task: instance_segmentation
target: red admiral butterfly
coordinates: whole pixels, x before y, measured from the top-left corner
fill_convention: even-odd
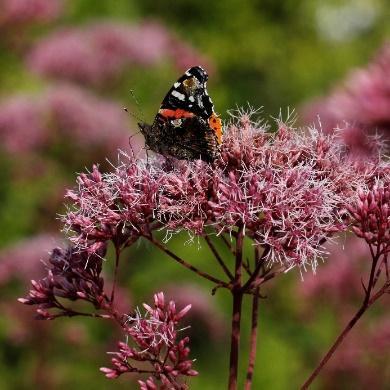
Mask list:
[[[144,136],[146,145],[149,149],[166,156],[170,156],[180,159],[194,160],[199,159],[209,162],[213,161],[218,155],[218,147],[222,141],[222,121],[214,111],[212,102],[207,92],[206,87],[208,76],[205,70],[199,66],[195,66],[186,71],[173,85],[163,100],[159,110],[152,125],[144,123],[138,123],[141,132]]]

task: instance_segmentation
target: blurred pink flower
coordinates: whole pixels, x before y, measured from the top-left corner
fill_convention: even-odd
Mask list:
[[[355,304],[356,299],[360,297],[362,293],[362,286],[360,280],[362,265],[370,265],[371,256],[368,247],[364,241],[352,236],[346,239],[344,243],[336,242],[329,243],[325,247],[329,254],[326,264],[320,265],[319,273],[305,275],[304,280],[299,286],[300,294],[307,299],[303,300],[308,304],[321,300],[325,303],[330,304],[335,304],[336,308],[344,312],[346,308],[343,306],[349,303]],[[339,302],[343,302],[343,305],[338,305]]]
[[[15,25],[49,22],[55,19],[60,15],[63,8],[63,0],[0,0],[0,27],[7,26],[15,27]]]
[[[53,127],[57,129],[63,138],[75,140],[75,144],[83,148],[97,147],[105,150],[115,151],[119,148],[129,149],[129,121],[128,116],[119,104],[115,102],[100,98],[82,89],[68,85],[63,85],[50,89],[47,96],[47,106],[51,115]]]
[[[376,322],[364,327],[362,324],[352,332],[342,345],[324,370],[323,383],[324,388],[340,389],[351,388],[368,389],[366,388],[385,389],[390,381],[390,372],[388,368],[390,364],[390,356],[388,352],[390,347],[390,321],[388,317],[384,316],[381,318],[376,318]]]
[[[12,97],[7,100],[0,103],[0,133],[2,141],[2,147],[6,149],[9,153],[24,153],[39,148],[46,140],[48,136],[48,130],[45,123],[47,109],[41,98],[34,98],[21,95]]]
[[[27,281],[40,276],[43,268],[42,259],[46,259],[50,250],[60,242],[60,238],[56,235],[47,233],[43,233],[34,237],[20,241],[0,251],[0,286],[1,286],[11,281],[9,280],[16,279]]]
[[[191,311],[187,314],[185,323],[192,324],[196,324],[187,331],[194,343],[194,339],[203,340],[205,336],[213,343],[223,340],[228,330],[228,325],[224,319],[220,311],[210,299],[210,295],[197,286],[189,284],[191,285],[167,285],[165,289],[165,296],[174,298],[177,305],[182,306],[187,304],[191,304]]]
[[[50,89],[39,97],[21,95],[13,97],[0,103],[0,132],[3,142],[3,147],[10,153],[17,153],[36,152],[46,148],[59,140],[66,140],[67,144],[73,145],[76,150],[85,150],[90,153],[97,150],[107,153],[117,152],[118,148],[129,149],[129,117],[117,103],[99,98],[83,89],[68,85],[59,85]]]
[[[377,130],[385,139],[390,140],[390,43],[386,43],[372,62],[365,68],[353,70],[340,87],[335,88],[328,96],[308,104],[304,110],[307,121],[314,121],[318,114],[326,132],[331,132],[338,126],[345,130],[340,131],[347,145],[359,152],[363,152],[371,144],[367,134],[374,134]]]
[[[44,76],[75,81],[84,84],[100,85],[117,77],[131,65],[148,66],[155,65],[163,60],[171,59],[181,70],[194,64],[207,61],[190,47],[176,38],[162,25],[156,22],[145,22],[136,26],[122,24],[106,23],[95,24],[85,28],[75,28],[58,31],[38,43],[29,55],[28,62],[31,69]]]

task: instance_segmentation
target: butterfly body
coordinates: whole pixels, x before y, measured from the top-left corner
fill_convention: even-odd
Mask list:
[[[165,97],[152,125],[144,123],[139,123],[140,132],[144,135],[146,146],[150,149],[165,156],[169,156],[177,158],[190,160],[201,159],[208,162],[213,161],[218,155],[219,145],[222,141],[222,122],[213,109],[213,104],[207,92],[206,85],[208,76],[202,67],[197,66],[189,69],[175,82]]]

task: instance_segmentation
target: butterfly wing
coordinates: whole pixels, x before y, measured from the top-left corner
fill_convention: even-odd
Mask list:
[[[145,138],[146,144],[150,149],[163,155],[169,155],[181,159],[193,160],[200,158],[206,161],[213,161],[218,153],[218,146],[222,139],[222,120],[214,113],[213,104],[206,88],[208,76],[205,70],[198,65],[187,70],[173,85],[163,100],[159,110],[152,125],[139,124],[140,129]]]
[[[163,100],[159,110],[159,114],[166,118],[173,118],[175,119],[194,116],[200,117],[206,120],[213,114],[213,104],[207,92],[207,85],[208,75],[204,69],[198,65],[187,70],[173,85]]]

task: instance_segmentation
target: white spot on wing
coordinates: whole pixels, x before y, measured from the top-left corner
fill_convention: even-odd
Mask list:
[[[189,101],[194,102],[195,101],[194,96],[189,96]]]
[[[188,71],[186,71],[185,74],[187,76],[191,76],[191,73]]]
[[[172,92],[172,96],[173,96],[182,101],[186,100],[185,99],[185,95],[175,90],[173,91]]]
[[[179,82],[175,82],[174,84],[174,88],[178,88],[180,85],[180,83]]]

